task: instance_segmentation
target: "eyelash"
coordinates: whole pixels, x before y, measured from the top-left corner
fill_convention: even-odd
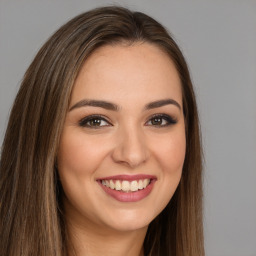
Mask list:
[[[99,120],[100,122],[103,121],[109,124],[107,125],[103,125],[106,126],[112,126],[109,121],[107,121],[105,117],[101,115],[92,115],[88,116],[84,118],[79,121],[79,126],[89,128],[96,129],[98,129],[103,126],[98,126],[88,125],[88,123],[92,121]]]
[[[149,121],[146,122],[146,124],[149,122],[153,123],[152,122],[152,120],[159,121],[160,118],[161,122],[163,122],[163,120],[166,121],[166,124],[162,125],[163,124],[157,125],[153,125],[152,123],[152,126],[154,126],[158,128],[165,127],[173,125],[177,123],[177,120],[169,115],[165,114],[156,114],[151,117],[150,117]],[[148,124],[147,126],[149,126]]]
[[[112,125],[104,116],[100,115],[91,115],[84,118],[79,121],[79,126],[88,128],[93,129],[99,129],[102,127],[108,126],[112,126]],[[178,122],[174,118],[166,114],[155,114],[146,122],[146,126],[154,126],[158,128],[165,127],[176,124]],[[97,122],[95,123],[96,125],[88,124],[90,122],[96,121],[97,119],[98,123],[99,124],[103,121],[107,123],[107,125],[98,125],[97,126]],[[153,125],[152,123],[153,119],[155,121],[159,121],[161,122],[160,126],[159,124]],[[165,120],[166,124],[162,125],[163,120],[164,122]],[[147,123],[151,122],[151,125]]]

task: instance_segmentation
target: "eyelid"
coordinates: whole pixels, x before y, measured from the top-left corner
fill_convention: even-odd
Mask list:
[[[112,126],[111,122],[108,119],[108,118],[103,115],[97,114],[92,114],[94,115],[90,115],[83,118],[78,121],[80,122],[78,122],[80,126],[88,128],[96,129],[104,127],[105,126],[98,126],[100,127],[94,126],[96,127],[90,126],[86,126],[85,124],[89,121],[93,119],[100,119],[108,123],[110,127],[111,126]]]
[[[165,127],[176,124],[177,123],[177,119],[168,114],[162,113],[159,113],[152,115],[148,120],[146,123],[146,126],[153,126],[157,128],[164,127]],[[147,125],[147,123],[153,119],[155,118],[160,118],[165,119],[168,123],[169,124],[161,125]]]
[[[109,126],[113,126],[113,125],[106,116],[99,114],[94,114],[84,117],[78,121],[79,126],[86,128],[98,129]],[[177,119],[168,114],[163,113],[159,113],[151,115],[144,125],[148,126],[152,126],[158,128],[165,127],[173,125],[177,123]],[[87,125],[85,124],[88,122],[93,119],[99,119],[107,123],[108,125],[97,126]],[[153,124],[147,124],[155,118],[159,118],[163,119],[168,123],[166,124],[155,125]]]

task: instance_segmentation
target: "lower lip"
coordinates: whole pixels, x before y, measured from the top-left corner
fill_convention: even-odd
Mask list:
[[[118,201],[123,202],[136,202],[141,200],[148,196],[152,190],[155,182],[156,180],[153,179],[147,187],[141,190],[140,190],[133,192],[125,192],[119,191],[109,188],[105,186],[99,181],[98,182],[106,193]]]

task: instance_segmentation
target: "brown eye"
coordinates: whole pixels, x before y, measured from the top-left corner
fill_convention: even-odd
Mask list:
[[[110,126],[110,123],[104,118],[100,116],[89,116],[85,118],[83,118],[83,119],[79,121],[79,125],[83,127],[94,128],[99,128],[107,126]]]
[[[89,124],[87,125],[94,126],[101,126],[102,122],[102,120],[100,119],[93,118],[95,119],[92,119],[87,122]]]
[[[151,121],[152,125],[162,125],[163,121],[163,119],[161,118],[153,118]]]
[[[158,114],[160,115],[156,115],[151,118],[146,124],[148,126],[163,127],[171,125],[177,123],[177,121],[175,119],[168,115],[164,114]]]

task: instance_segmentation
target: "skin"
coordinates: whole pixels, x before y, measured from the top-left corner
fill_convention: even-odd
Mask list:
[[[71,97],[70,108],[67,114],[59,148],[58,159],[58,169],[64,192],[64,202],[65,212],[72,243],[77,255],[125,255],[130,256],[143,255],[143,243],[149,223],[161,212],[171,199],[180,181],[186,148],[184,119],[182,105],[182,97],[181,84],[178,74],[172,61],[166,54],[156,46],[148,43],[138,43],[131,45],[125,45],[105,46],[98,49],[87,59],[80,72],[75,83]],[[108,195],[102,188],[97,181],[100,177],[112,176],[122,174],[130,175],[141,174],[155,175],[157,179],[150,194],[142,200],[135,202],[120,202]],[[77,103],[83,100],[103,100],[117,105],[118,110],[112,110],[94,106],[82,106]],[[81,127],[81,120],[90,115],[103,115],[105,120],[99,120],[100,126],[92,126],[92,122],[83,123]],[[170,99],[176,102],[149,109],[144,109],[147,104],[164,99]],[[166,119],[160,117],[160,121],[155,123],[151,116],[156,114],[164,114],[172,117],[177,122],[169,125]]]

